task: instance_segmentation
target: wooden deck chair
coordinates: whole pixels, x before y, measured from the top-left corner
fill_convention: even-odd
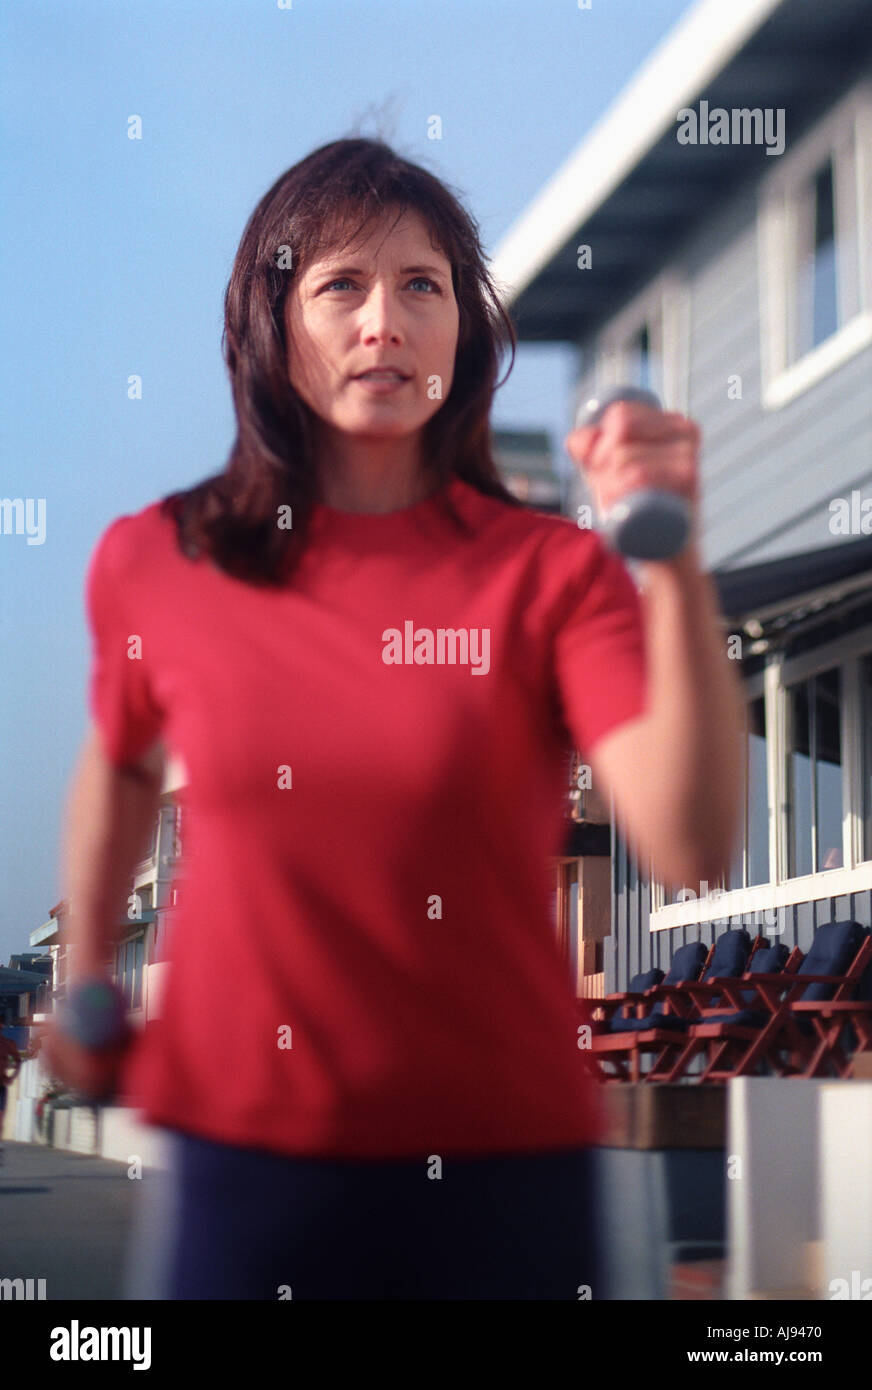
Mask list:
[[[702,942],[692,942],[678,949],[673,956],[669,971],[663,981],[639,995],[637,991],[626,991],[622,1002],[638,1009],[636,1018],[620,1013],[608,1019],[608,1030],[594,1035],[591,1041],[592,1056],[599,1079],[605,1082],[639,1081],[642,1076],[641,1060],[644,1055],[655,1054],[651,1069],[655,1078],[675,1049],[681,1046],[687,1023],[675,1010],[671,990],[683,982],[698,978],[710,954]],[[615,1069],[611,1072],[606,1069],[607,1063]],[[613,998],[598,1002],[611,1003]],[[660,995],[665,986],[667,995]]]
[[[650,1007],[648,992],[665,978],[663,970],[655,968],[638,974],[631,978],[627,990],[611,994],[602,998],[592,999],[580,996],[577,1000],[579,1021],[590,1025],[594,1034],[598,1036],[613,1032],[620,1032],[626,1020],[635,1018]],[[606,1079],[589,1050],[583,1050],[585,1054],[586,1068],[596,1081]]]
[[[665,979],[665,974],[660,968],[638,973],[630,979],[628,990],[614,993],[593,1001],[586,1001],[594,1010],[595,1031],[602,1033],[613,1031],[620,1031],[620,1022],[625,1019],[638,1017],[652,1006],[648,994]]]
[[[668,1001],[675,1013],[691,1022],[698,1018],[703,1007],[717,1004],[719,997],[719,980],[740,978],[748,968],[749,961],[764,939],[757,937],[753,943],[747,930],[743,928],[723,932],[709,952],[702,975],[698,980],[686,980],[673,986],[664,981],[662,986],[651,991],[651,996],[659,1001]]]
[[[684,1054],[676,1058],[671,1079],[677,1079],[679,1063],[686,1069],[691,1059],[690,1045],[702,1040],[716,1043],[698,1080],[720,1082],[764,1070],[782,1076],[797,1074],[797,1057],[807,1056],[807,1035],[791,1012],[791,1004],[800,999],[818,1002],[831,998],[835,990],[846,981],[856,981],[864,968],[859,954],[869,931],[854,921],[840,921],[819,926],[807,956],[797,966],[799,951],[791,952],[782,970],[764,971],[758,955],[741,983],[724,982],[723,996],[735,1005],[732,1015],[705,1015],[690,1031]]]
[[[872,936],[867,934],[850,968],[850,974],[835,989],[830,999],[798,999],[791,1004],[791,1015],[805,1035],[805,1046],[796,1047],[791,1059],[796,1075],[805,1078],[833,1075],[843,1078],[851,1076],[855,1054],[859,1051],[872,1050]]]
[[[787,969],[792,972],[798,970],[803,954],[797,950],[791,955],[786,945],[760,946],[756,943],[749,960],[748,970],[742,978],[719,988],[693,991],[699,1018],[689,1027],[684,1047],[674,1058],[667,1079],[674,1083],[686,1075],[691,1064],[703,1053],[708,1054],[700,1080],[722,1079],[721,1073],[727,1076],[772,1012],[759,1000],[755,986],[747,984],[755,976],[775,974]]]

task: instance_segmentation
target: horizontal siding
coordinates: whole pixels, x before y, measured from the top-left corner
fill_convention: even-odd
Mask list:
[[[781,530],[771,531],[768,536],[757,545],[752,545],[743,552],[739,561],[740,565],[752,564],[823,547],[844,540],[856,539],[852,536],[834,537],[827,531],[830,514],[828,510],[829,498],[824,503],[815,505],[808,514],[792,518]],[[872,470],[866,476],[857,480],[852,486],[858,488],[864,498],[872,499]],[[850,488],[843,493],[834,495],[845,495],[850,502]]]
[[[796,525],[804,525],[818,547],[835,543],[829,529],[829,503],[836,496],[850,496],[850,489],[868,479],[872,462],[872,351],[866,350],[778,412],[763,412],[745,402],[736,402],[735,431],[713,447],[708,446],[703,483],[704,556],[710,567],[774,558],[791,552],[783,537]]]
[[[677,261],[690,286],[689,411],[703,429],[701,475],[703,556],[709,568],[778,558],[804,546],[825,546],[835,541],[828,528],[830,500],[868,482],[872,465],[872,348],[864,350],[776,412],[762,408],[757,219],[757,189],[745,189],[683,249]],[[728,397],[728,378],[741,377],[742,399]]]
[[[728,927],[706,923],[650,932],[648,908],[649,888],[644,882],[640,885],[636,869],[624,845],[618,840],[616,848],[616,879],[619,889],[615,903],[614,931],[605,956],[607,993],[626,989],[631,978],[641,971],[657,968],[667,972],[674,952],[682,945],[699,940],[708,947]],[[816,928],[831,921],[854,920],[872,930],[872,890],[867,889],[850,895],[797,904],[782,910],[784,930],[777,936],[770,935],[769,940],[785,943],[790,950],[797,945],[805,954],[809,950]],[[752,938],[758,933],[755,926],[747,925]]]
[[[685,250],[683,269],[690,287],[690,338],[688,356],[690,413],[703,425],[706,443],[703,477],[706,481],[717,475],[720,446],[735,435],[737,413],[759,406],[759,321],[757,297],[756,200],[754,193],[744,193],[735,200],[730,210],[703,231],[696,242]],[[737,401],[728,398],[728,378],[736,373],[742,377],[743,400]]]

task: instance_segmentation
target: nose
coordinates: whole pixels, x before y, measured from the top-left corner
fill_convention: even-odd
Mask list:
[[[382,282],[377,282],[367,296],[363,312],[362,335],[365,343],[388,342],[398,343],[402,341],[402,335],[399,324],[399,311],[393,299],[390,287]]]

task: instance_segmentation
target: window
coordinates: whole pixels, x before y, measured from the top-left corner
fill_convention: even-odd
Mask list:
[[[796,355],[801,356],[831,336],[839,326],[836,273],[837,267],[834,198],[834,165],[831,157],[810,180],[802,224],[810,245],[803,248],[798,268],[798,339]]]
[[[689,291],[685,282],[674,270],[665,273],[613,319],[597,341],[595,367],[592,381],[589,373],[584,383],[583,397],[601,394],[615,385],[631,384],[654,391],[669,409],[686,410],[688,389]]]
[[[862,830],[863,860],[872,860],[872,655],[866,655],[861,662],[861,742]]]
[[[797,877],[820,871],[843,867],[841,723],[841,684],[839,668],[834,668],[791,687],[789,692],[788,767],[788,877]]]
[[[116,950],[116,980],[129,1006],[134,1009],[142,1006],[142,986],[144,959],[144,938],[141,936],[121,944]]]
[[[776,894],[779,907],[868,890],[872,871],[872,628],[870,624],[816,649],[785,656],[774,653],[764,672],[748,677],[746,712],[747,735],[740,843],[722,885],[710,885],[709,892],[722,888],[729,896],[688,913],[694,894],[676,892],[653,875],[651,882],[651,930],[670,929],[692,921],[759,920],[754,914],[771,911]]]
[[[759,229],[759,266],[763,403],[769,409],[781,407],[872,341],[872,227],[869,215],[872,174],[872,86],[862,83],[819,124],[762,184]]]
[[[765,700],[761,697],[746,703],[746,732],[745,761],[743,769],[743,796],[740,831],[734,859],[724,883],[725,891],[767,883],[770,879],[769,852],[769,829],[767,783],[767,747],[765,725]]]
[[[573,423],[580,407],[619,385],[631,384],[655,391],[667,409],[685,412],[688,408],[690,297],[689,285],[682,271],[667,270],[614,317],[592,345],[585,345],[580,355],[581,369],[574,392]],[[567,514],[577,519],[580,506],[589,507],[594,515],[593,498],[582,470],[572,467],[565,505]]]
[[[626,381],[630,384],[662,394],[662,373],[659,360],[655,360],[649,325],[646,323],[629,341],[626,351],[628,365]]]
[[[149,833],[150,837],[147,846],[144,850],[140,860],[138,862],[143,863],[154,858],[157,854],[160,813],[157,813],[152,822]]]

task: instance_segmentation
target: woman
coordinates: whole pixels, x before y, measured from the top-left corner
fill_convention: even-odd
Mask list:
[[[516,340],[488,277],[474,222],[443,183],[377,141],[353,139],[325,145],[283,175],[257,206],[243,235],[226,295],[225,348],[239,430],[226,472],[110,524],[93,552],[86,591],[96,651],[90,696],[95,723],[75,782],[67,841],[74,994],[52,1042],[56,1070],[89,1095],[115,1086],[170,1138],[173,1154],[160,1226],[150,1296],[173,1298],[571,1298],[600,1295],[589,1149],[598,1127],[572,990],[550,921],[547,862],[561,844],[567,749],[581,748],[633,848],[677,882],[716,877],[730,860],[737,805],[739,692],[718,636],[715,600],[693,541],[677,560],[643,566],[644,594],[595,533],[521,507],[498,480],[488,426],[501,349]],[[120,1019],[101,1033],[85,984],[107,980],[120,900],[155,813],[164,740],[187,765],[185,875],[168,947],[169,973],[160,1018],[129,1046]],[[696,503],[696,426],[681,417],[621,404],[571,440],[601,505],[639,485],[669,486]]]

